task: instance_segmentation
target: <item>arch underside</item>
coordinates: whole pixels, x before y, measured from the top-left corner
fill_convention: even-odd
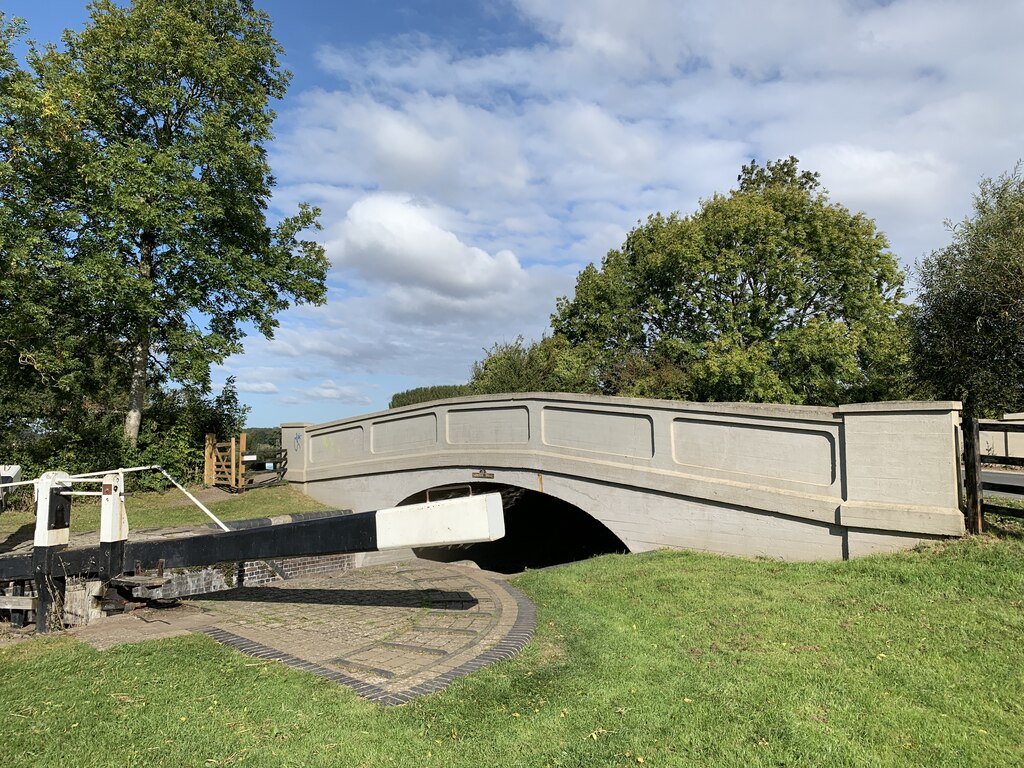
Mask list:
[[[444,562],[470,560],[483,569],[505,573],[517,573],[528,568],[535,569],[584,559],[603,554],[628,552],[627,546],[608,528],[585,511],[563,500],[536,490],[487,482],[476,482],[434,487],[414,494],[401,501],[402,505],[434,500],[496,492],[501,493],[506,535],[495,542],[414,549],[414,553],[421,558]]]

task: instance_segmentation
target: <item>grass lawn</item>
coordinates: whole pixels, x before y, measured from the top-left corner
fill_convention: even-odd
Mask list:
[[[128,766],[301,765],[346,766],[744,766],[1023,765],[1024,752],[1024,532],[1016,523],[996,521],[997,536],[983,536],[907,553],[836,563],[793,564],[680,552],[603,557],[566,567],[525,573],[513,582],[538,604],[538,633],[520,655],[455,682],[449,690],[386,710],[314,676],[247,657],[199,636],[115,648],[101,653],[68,637],[47,637],[0,647],[0,717],[4,718],[0,754],[8,765]]]
[[[262,488],[231,496],[224,500],[204,504],[223,522],[282,514],[321,511],[330,509],[287,485]],[[125,500],[130,529],[140,529],[211,524],[211,520],[183,494],[175,488],[163,492],[130,493]],[[0,514],[0,540],[14,531],[31,531],[34,526],[35,517],[27,491],[17,505]],[[100,522],[100,501],[94,497],[75,497],[73,504],[71,522],[71,532],[99,531]],[[192,494],[201,493],[200,489],[190,488]]]

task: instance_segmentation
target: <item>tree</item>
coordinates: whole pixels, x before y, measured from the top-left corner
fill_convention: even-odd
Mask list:
[[[953,241],[924,259],[918,269],[920,292],[914,318],[914,366],[935,397],[964,401],[966,411],[976,416],[1000,416],[1003,412],[1024,410],[1024,179],[1020,163],[1011,172],[994,179],[983,179],[975,196],[972,214],[956,225],[948,224]]]
[[[28,54],[29,72],[18,69],[9,47],[19,29],[7,23],[0,38],[4,92],[0,120],[3,193],[15,203],[0,225],[11,274],[42,274],[36,293],[50,292],[36,309],[15,295],[23,286],[4,286],[6,300],[24,314],[73,317],[76,329],[59,344],[50,332],[9,336],[8,347],[42,379],[80,378],[94,354],[105,354],[108,363],[101,386],[119,396],[107,406],[123,411],[125,440],[136,444],[148,387],[163,380],[209,391],[211,365],[239,351],[248,324],[269,338],[277,324],[276,315],[293,302],[323,303],[327,262],[322,246],[300,237],[304,229],[319,228],[317,210],[305,205],[271,229],[265,215],[274,182],[263,145],[272,137],[270,100],[282,98],[290,75],[279,67],[280,47],[271,35],[269,18],[248,0],[136,0],[127,8],[108,0],[97,0],[89,6],[91,22],[81,33],[64,32],[64,51],[51,46]],[[86,348],[62,350],[61,343]]]
[[[392,396],[388,407],[392,409],[410,405],[475,394],[470,384],[452,384],[450,385],[435,385],[415,388],[396,393]]]
[[[494,394],[520,392],[563,391],[574,392],[596,392],[587,357],[570,348],[564,337],[547,336],[536,342],[525,344],[522,335],[511,342],[497,342],[486,352],[484,360],[474,363],[471,378],[468,386],[473,394]]]
[[[247,427],[245,431],[247,435],[247,452],[256,453],[261,459],[268,459],[281,448],[281,432],[280,427]]]
[[[233,377],[228,377],[221,394],[209,398],[196,388],[154,389],[151,395],[147,416],[140,433],[138,459],[144,464],[158,464],[182,482],[202,482],[205,435],[211,433],[226,437],[238,435],[242,430],[249,408],[240,403]],[[167,487],[164,479],[156,474],[138,478],[142,483],[152,487]]]
[[[0,437],[8,456],[30,466],[47,455],[120,458],[119,447],[111,446],[109,414],[103,404],[117,377],[116,367],[102,364],[111,332],[112,315],[96,312],[96,296],[85,274],[67,258],[75,242],[77,216],[71,205],[57,202],[57,192],[72,194],[77,184],[76,163],[81,159],[69,139],[74,129],[66,112],[56,109],[32,74],[20,68],[11,47],[25,29],[17,20],[9,24],[0,13]]]
[[[599,269],[591,265],[578,276],[574,298],[560,298],[551,326],[581,357],[593,361],[597,387],[605,393],[711,401],[760,401],[833,405],[867,394],[890,394],[899,387],[900,323],[903,276],[884,236],[867,216],[830,202],[817,174],[799,170],[795,157],[761,166],[754,161],[742,168],[737,189],[702,202],[698,211],[690,216],[653,214],[630,233],[622,247],[608,253]]]

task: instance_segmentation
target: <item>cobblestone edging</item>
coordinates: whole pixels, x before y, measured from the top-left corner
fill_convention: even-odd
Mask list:
[[[474,657],[452,668],[440,670],[434,675],[408,688],[402,689],[388,688],[328,667],[321,663],[302,658],[219,627],[207,627],[199,630],[218,642],[255,658],[279,661],[293,668],[312,673],[345,686],[369,701],[385,706],[404,704],[417,697],[443,690],[454,680],[498,661],[511,658],[529,642],[536,627],[536,608],[523,593],[499,579],[488,579],[489,584],[505,592],[515,605],[516,615],[511,625],[495,643]],[[379,646],[388,646],[389,642],[381,642]],[[349,663],[350,668],[358,666]]]
[[[495,646],[469,661],[441,674],[433,680],[421,683],[403,692],[402,696],[409,695],[407,701],[414,697],[431,693],[444,689],[456,678],[467,675],[484,667],[501,660],[510,659],[526,646],[535,631],[536,623],[536,609],[533,603],[521,592],[503,581],[496,580],[496,584],[503,589],[514,599],[517,609],[516,619],[511,629]]]

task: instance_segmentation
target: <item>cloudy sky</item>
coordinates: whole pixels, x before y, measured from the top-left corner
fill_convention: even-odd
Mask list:
[[[818,171],[833,200],[873,217],[906,267],[949,240],[943,221],[964,218],[980,178],[1007,172],[1024,153],[1024,0],[776,0],[579,0],[256,0],[272,17],[295,78],[279,112],[270,158],[278,183],[271,215],[287,215],[302,200],[321,206],[324,244],[332,264],[327,305],[284,313],[274,340],[249,337],[245,354],[229,359],[216,373],[235,376],[253,427],[296,421],[321,422],[385,408],[392,393],[420,385],[466,382],[472,364],[492,342],[543,334],[557,296],[571,293],[577,272],[621,243],[629,229],[651,212],[694,211],[700,199],[731,188],[743,163],[796,155],[804,168]],[[85,22],[84,0],[4,0],[4,10],[27,19],[33,37],[45,41]]]

